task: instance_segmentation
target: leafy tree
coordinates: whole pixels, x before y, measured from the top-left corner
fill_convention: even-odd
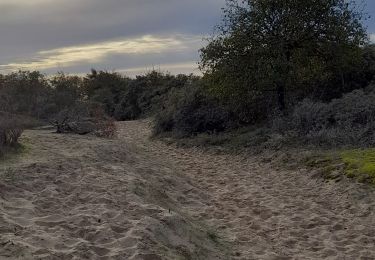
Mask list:
[[[43,117],[44,107],[49,98],[50,89],[48,81],[44,75],[36,71],[31,72],[29,71],[19,71],[0,77],[0,110],[13,113],[21,113],[39,118]]]
[[[331,71],[330,76],[325,78],[321,78],[316,82],[310,83],[310,85],[315,86],[313,94],[311,97],[316,100],[320,100],[328,102],[334,98],[341,98],[341,96],[354,90],[366,88],[374,78],[375,74],[375,45],[369,45],[361,48],[353,55],[346,57],[347,62],[344,63],[345,66],[336,61],[332,60],[329,69],[326,71]]]
[[[99,103],[103,105],[105,110],[108,115],[113,116],[115,112],[117,104],[120,102],[121,94],[127,87],[127,86],[130,81],[131,80],[117,73],[113,73],[105,71],[97,71],[93,69],[84,79],[84,87],[87,97],[90,101]]]
[[[305,93],[312,90],[305,87],[313,80],[332,77],[332,73],[345,71],[356,59],[360,54],[360,46],[366,44],[367,40],[366,30],[362,24],[363,16],[362,12],[358,10],[353,1],[341,0],[227,0],[222,24],[217,27],[216,34],[209,40],[209,44],[201,50],[201,67],[214,92],[223,97],[232,99],[239,103],[254,103],[265,104],[264,100],[269,97],[270,91],[277,93],[275,102],[281,111],[286,109],[286,92],[291,90],[298,91],[292,87],[300,86],[299,90]]]
[[[75,76],[68,76],[61,72],[59,72],[49,80],[51,86],[53,90],[51,94],[51,103],[52,103],[56,112],[58,112],[69,108],[75,106],[77,102],[82,100],[83,96],[82,82],[82,78]]]
[[[133,81],[122,95],[120,102],[116,107],[115,113],[114,115],[117,120],[133,120],[139,118],[142,113],[142,109],[140,108],[139,101],[140,89],[137,84],[136,86]]]

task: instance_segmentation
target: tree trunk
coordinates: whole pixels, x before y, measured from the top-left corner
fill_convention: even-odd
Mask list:
[[[285,52],[285,56],[283,72],[284,76],[286,76],[277,83],[277,90],[278,102],[279,110],[285,113],[286,108],[286,104],[285,97],[287,84],[289,84],[289,79],[291,56],[291,49],[288,45],[288,47]]]
[[[344,74],[341,70],[341,82],[342,92],[344,92],[345,88],[345,81]]]
[[[285,111],[286,107],[285,100],[285,86],[281,84],[278,84],[277,89],[278,103],[280,111]]]

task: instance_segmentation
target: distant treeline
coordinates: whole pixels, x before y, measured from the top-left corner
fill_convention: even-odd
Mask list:
[[[81,77],[59,73],[54,76],[49,77],[37,71],[22,71],[11,73],[7,75],[0,75],[0,111],[16,114],[21,114],[31,116],[41,120],[50,120],[59,113],[64,110],[73,109],[80,105],[95,106],[101,107],[107,115],[118,120],[131,120],[150,116],[154,115],[165,108],[167,96],[172,92],[181,89],[190,89],[190,86],[197,85],[201,80],[199,77],[191,75],[179,75],[175,76],[154,71],[142,76],[138,76],[134,79],[127,77],[115,72],[99,71],[93,70],[87,76]]]

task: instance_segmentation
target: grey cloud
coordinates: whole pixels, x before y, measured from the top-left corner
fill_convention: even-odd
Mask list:
[[[210,32],[214,24],[218,21],[220,14],[220,8],[224,5],[224,0],[191,0],[187,1],[171,0],[84,0],[77,1],[71,0],[35,0],[31,1],[19,0],[14,1],[6,0],[0,3],[0,35],[2,35],[2,42],[0,48],[0,59],[2,64],[24,59],[38,51],[62,47],[96,42],[121,37],[130,37],[148,34],[156,35],[160,33],[182,33],[203,35]]]
[[[53,58],[63,56],[51,56],[47,58],[39,52],[84,45],[94,45],[101,42],[140,37],[147,35],[166,37],[174,36],[179,34],[200,37],[211,32],[213,27],[219,20],[224,0],[191,0],[187,1],[179,0],[72,0],[0,0],[0,33],[1,37],[0,54],[0,65],[14,64],[27,65],[47,63],[53,64]],[[57,65],[42,69],[47,73],[62,69],[72,73],[82,73],[93,67],[107,69],[127,70],[154,65],[163,67],[163,64],[178,64],[178,68],[182,68],[181,64],[194,64],[198,59],[198,50],[200,46],[193,44],[182,50],[174,50],[173,48],[156,53],[140,53],[136,54],[108,52],[98,60],[76,60],[69,64],[59,65],[59,59],[55,60]],[[12,66],[1,66],[3,70]]]
[[[53,65],[53,52],[60,49],[69,47],[76,51],[77,46],[88,45],[93,46],[105,42],[138,38],[148,35],[156,37],[174,37],[178,35],[187,35],[191,37],[202,37],[212,32],[213,26],[219,22],[222,8],[226,0],[0,0],[0,33],[1,37],[0,52],[0,65],[35,63],[39,64],[47,61]],[[113,51],[105,52],[96,59],[76,59],[68,64],[60,65],[57,58],[56,66],[45,68],[44,72],[54,72],[60,68],[72,73],[85,73],[92,67],[103,69],[114,69],[126,71],[154,65],[164,68],[168,65],[183,68],[183,64],[193,64],[199,59],[198,52],[200,45],[192,44],[181,50],[171,47],[158,52],[139,53],[133,54]],[[371,0],[367,0],[371,13],[375,7]],[[44,54],[39,53],[45,51],[52,51],[48,57]],[[370,22],[370,32],[374,32]]]

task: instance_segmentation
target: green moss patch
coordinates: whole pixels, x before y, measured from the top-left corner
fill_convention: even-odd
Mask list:
[[[327,151],[314,154],[305,158],[304,165],[312,169],[316,169],[319,175],[328,181],[340,181],[344,176],[351,178],[360,182],[375,185],[375,148],[370,148],[368,149],[355,149],[336,151]]]
[[[349,150],[341,152],[340,156],[342,160],[345,164],[345,173],[348,177],[357,179],[362,182],[369,183],[375,185],[375,148],[370,148],[372,149]]]

